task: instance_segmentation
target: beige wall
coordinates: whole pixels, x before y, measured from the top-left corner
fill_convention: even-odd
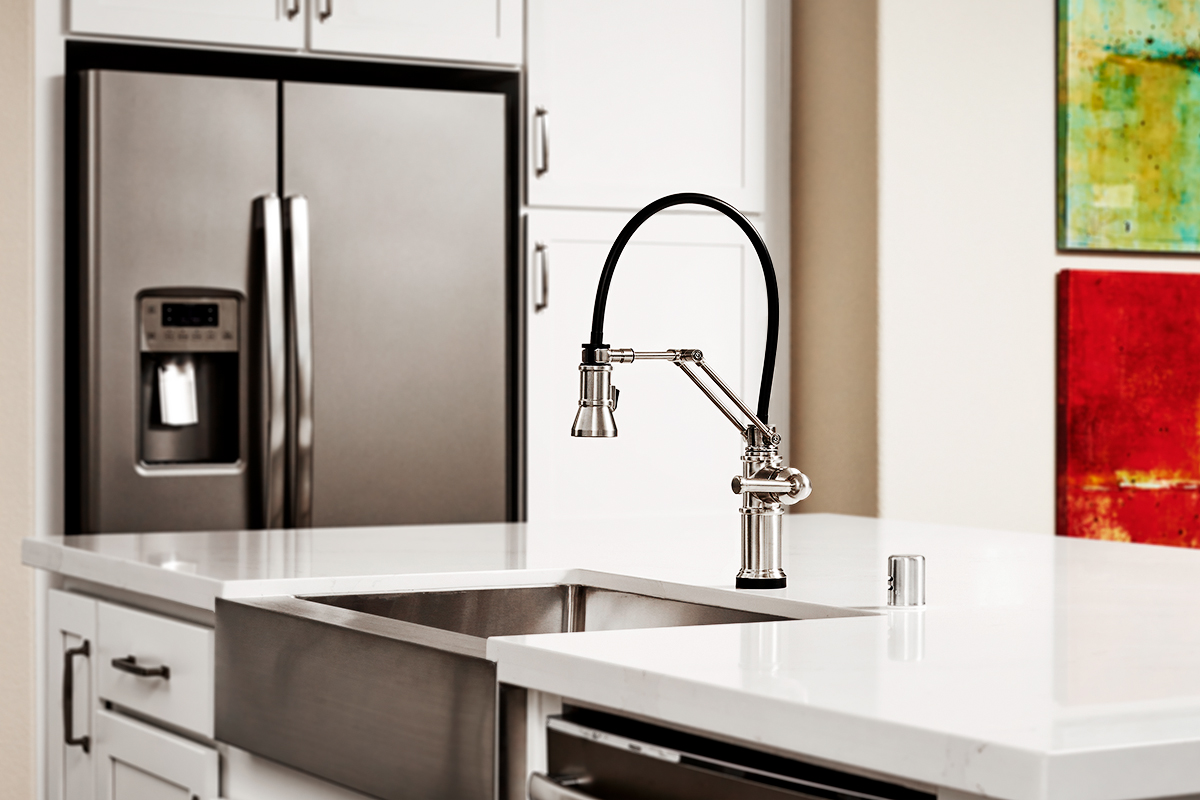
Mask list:
[[[877,365],[877,139],[876,0],[797,0],[793,3],[792,158],[792,462],[812,478],[815,491],[797,510],[875,515],[878,509],[876,385]]]
[[[0,798],[33,798],[35,793],[34,591],[33,572],[20,565],[20,539],[33,533],[33,287],[32,4],[31,0],[0,0]]]

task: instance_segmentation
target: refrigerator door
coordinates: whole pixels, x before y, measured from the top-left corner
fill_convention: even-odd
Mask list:
[[[81,529],[85,532],[228,529],[262,525],[262,476],[250,448],[258,449],[251,404],[259,393],[248,376],[263,373],[254,360],[259,348],[251,332],[259,329],[251,303],[260,277],[262,244],[255,239],[255,198],[277,191],[277,86],[275,82],[95,70],[85,75],[84,140],[80,355],[82,397],[80,428]],[[162,413],[158,373],[176,363],[194,382],[182,384],[197,418]],[[185,352],[180,352],[181,325],[193,325]]]
[[[505,97],[498,94],[288,83],[284,85],[284,194],[306,196],[310,248],[312,365],[311,526],[492,521],[506,520],[509,491],[506,461],[512,410],[506,405],[511,366],[506,358],[507,300]]]

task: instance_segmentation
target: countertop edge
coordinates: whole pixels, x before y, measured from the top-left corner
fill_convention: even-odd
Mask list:
[[[959,736],[772,698],[531,646],[513,637],[489,640],[488,657],[497,662],[500,681],[701,731],[711,731],[749,743],[869,771],[984,796],[1017,800],[1049,800],[1048,755],[1031,750],[968,739]],[[1063,796],[1076,796],[1073,784]],[[1064,773],[1062,783],[1076,783]]]

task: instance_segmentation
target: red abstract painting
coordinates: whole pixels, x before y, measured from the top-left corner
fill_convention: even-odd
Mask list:
[[[1200,548],[1200,275],[1067,270],[1058,274],[1057,534],[1061,535]]]

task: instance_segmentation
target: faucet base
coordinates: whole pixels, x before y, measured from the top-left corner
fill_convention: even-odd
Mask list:
[[[745,494],[742,499],[745,504],[740,510],[741,522],[741,567],[736,577],[736,588],[773,589],[786,587],[786,575],[782,567],[782,524],[783,512],[781,504],[777,502],[764,503],[751,494]]]
[[[742,577],[736,577],[735,587],[738,589],[754,589],[758,590],[787,588],[787,580],[786,576],[780,577],[764,578]]]

